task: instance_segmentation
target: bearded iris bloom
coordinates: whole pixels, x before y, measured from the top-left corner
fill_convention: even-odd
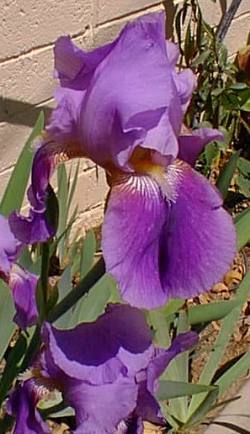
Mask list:
[[[62,392],[65,402],[74,408],[76,415],[76,427],[75,433],[108,434],[114,434],[121,431],[126,432],[142,433],[142,421],[147,420],[164,424],[164,420],[157,402],[154,396],[158,386],[158,379],[172,359],[180,353],[193,347],[197,342],[197,333],[189,332],[178,336],[173,342],[169,349],[154,348],[149,329],[142,313],[138,309],[124,305],[109,305],[105,313],[93,323],[83,323],[70,330],[58,330],[47,323],[43,325],[42,337],[44,346],[40,355],[26,375],[26,380],[16,388],[10,397],[7,407],[9,413],[17,416],[14,434],[21,432],[25,434],[30,432],[45,433],[49,432],[35,407],[40,398],[45,396],[46,392],[56,388]],[[131,424],[137,427],[135,431],[128,431]]]
[[[16,310],[14,321],[23,329],[35,324],[38,318],[38,314],[35,297],[38,278],[36,275],[24,269],[16,263],[17,260],[21,252],[22,244],[15,238],[10,229],[8,221],[6,218],[0,215],[0,277],[7,283],[11,290]]]
[[[78,49],[67,36],[60,38],[55,44],[55,67],[60,86],[56,92],[57,108],[53,111],[40,147],[37,151],[33,162],[32,183],[28,194],[32,207],[28,219],[15,213],[10,218],[10,225],[17,238],[23,242],[30,243],[47,239],[53,235],[53,230],[46,218],[46,192],[51,173],[58,162],[81,156],[90,158],[106,170],[108,182],[111,188],[102,230],[102,247],[107,270],[116,278],[123,298],[136,307],[153,308],[163,305],[170,297],[188,298],[207,290],[223,276],[233,259],[236,249],[235,231],[230,215],[223,209],[220,195],[203,176],[195,172],[192,167],[199,153],[209,141],[224,139],[218,130],[205,128],[182,134],[183,118],[196,83],[193,73],[188,69],[178,73],[175,67],[179,54],[177,46],[164,40],[164,12],[146,15],[126,25],[115,41],[89,52]]]

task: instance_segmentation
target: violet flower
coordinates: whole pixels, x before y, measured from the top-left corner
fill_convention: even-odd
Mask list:
[[[85,433],[98,434],[102,433],[113,434],[123,426],[128,433],[132,422],[137,428],[133,433],[141,433],[142,420],[165,424],[159,405],[154,396],[158,386],[157,381],[169,363],[176,355],[193,347],[197,342],[197,335],[192,332],[179,335],[168,350],[153,347],[150,332],[143,315],[138,309],[125,305],[109,305],[105,313],[93,323],[84,323],[70,330],[58,330],[46,322],[43,327],[42,336],[44,347],[39,357],[26,375],[26,380],[11,394],[7,407],[9,413],[17,416],[14,434],[31,434],[31,428],[38,424],[37,432],[49,432],[43,427],[44,422],[40,419],[35,407],[38,401],[46,392],[56,388],[61,391],[65,402],[74,408],[76,415],[76,427],[75,434]]]
[[[16,262],[21,251],[22,245],[14,236],[11,231],[9,225],[8,220],[0,214],[0,277],[7,283],[11,290],[16,310],[16,313],[14,319],[18,326],[24,329],[36,323],[38,316],[35,297],[38,278],[37,276],[24,269],[16,263]]]
[[[184,114],[197,81],[190,69],[177,73],[175,67],[179,53],[177,46],[165,40],[164,31],[164,12],[143,16],[126,25],[116,40],[109,44],[89,52],[77,48],[68,37],[61,37],[55,44],[55,61],[56,73],[61,85],[56,93],[57,105],[47,126],[44,139],[35,156],[32,173],[32,183],[29,194],[32,206],[29,219],[13,213],[10,219],[10,225],[17,238],[26,243],[43,241],[54,234],[46,219],[46,189],[52,172],[57,162],[68,158],[87,156],[105,169],[111,189],[103,225],[102,245],[107,271],[115,277],[124,300],[138,307],[153,308],[163,305],[170,297],[189,298],[209,289],[219,281],[230,265],[236,251],[236,236],[231,217],[223,208],[222,200],[216,189],[206,179],[191,168],[204,146],[212,140],[223,140],[223,135],[219,131],[205,128],[182,134],[181,130]]]

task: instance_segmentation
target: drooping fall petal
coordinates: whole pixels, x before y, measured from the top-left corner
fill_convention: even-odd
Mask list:
[[[80,149],[75,143],[67,144],[58,144],[52,141],[46,141],[41,143],[35,154],[32,167],[32,181],[28,191],[28,196],[31,206],[28,216],[24,216],[20,213],[14,212],[9,216],[9,223],[11,230],[17,239],[24,244],[33,244],[37,242],[44,242],[53,236],[56,230],[53,224],[49,219],[47,213],[47,203],[51,194],[50,179],[57,165],[72,158],[83,156]],[[61,125],[65,118],[63,115]],[[52,121],[50,128],[54,125]]]
[[[153,176],[132,175],[125,177],[112,187],[109,199],[103,227],[103,249],[107,270],[116,278],[123,298],[134,306],[148,308],[154,308],[162,305],[171,297],[177,297],[188,298],[210,289],[212,285],[219,281],[230,265],[236,252],[236,241],[234,225],[230,216],[222,207],[222,201],[216,189],[201,175],[197,173],[185,163],[178,162],[169,166],[164,175],[160,173]]]
[[[236,237],[235,228],[231,216],[223,207],[222,199],[215,187],[211,185],[206,178],[192,169],[187,164],[179,163],[173,167],[173,176],[178,171],[176,186],[176,200],[172,203],[168,221],[162,233],[159,264],[161,280],[164,288],[166,288],[169,297],[176,297],[189,298],[209,289],[221,279],[230,266],[236,253]],[[171,180],[171,166],[168,171]]]
[[[60,369],[67,374],[81,380],[88,378],[92,384],[101,384],[105,381],[109,382],[115,380],[119,375],[122,368],[127,362],[132,367],[134,362],[137,370],[143,368],[150,357],[150,351],[151,337],[143,315],[138,309],[122,305],[111,305],[104,315],[98,318],[97,322],[91,323],[84,323],[71,330],[57,330],[47,324],[43,330],[43,338],[47,346],[47,351]],[[84,342],[85,348],[84,352],[78,342]],[[130,357],[126,354],[130,352]]]
[[[156,182],[148,176],[136,176],[125,176],[124,181],[114,186],[111,190],[102,230],[102,246],[107,269],[117,281],[119,289],[124,299],[135,306],[154,308],[165,303],[167,296],[161,283],[159,269],[159,256],[161,235],[169,213],[169,209],[160,188]]]

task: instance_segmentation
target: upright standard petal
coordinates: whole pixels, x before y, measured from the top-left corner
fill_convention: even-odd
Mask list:
[[[63,36],[56,41],[54,49],[55,63],[55,75],[59,79],[62,86],[65,87],[78,90],[84,90],[88,85],[97,67],[109,53],[115,44],[115,42],[112,42],[97,48],[91,51],[85,51],[77,47],[71,40],[69,36]]]
[[[178,73],[175,68],[178,61],[180,55],[180,51],[178,45],[173,43],[169,41],[166,41],[166,48],[167,54],[169,61],[172,66],[172,76],[174,80],[180,100],[183,114],[184,115],[188,105],[191,99],[192,94],[197,84],[197,80],[191,69],[188,68]]]
[[[21,248],[21,245],[14,236],[10,229],[8,219],[1,215],[0,216],[0,277],[4,279],[4,280],[8,280],[10,274],[11,268],[16,259]]]
[[[164,155],[168,155],[173,151],[169,148],[176,142],[181,126],[183,114],[182,105],[184,96],[183,89],[178,92],[176,74],[172,59],[168,58],[165,39],[164,20],[164,13],[153,13],[139,18],[126,26],[117,39],[112,49],[96,69],[93,78],[90,82],[83,103],[81,112],[82,140],[88,155],[99,164],[103,165],[107,161],[112,161],[121,168],[128,169],[128,161],[134,148],[138,145],[152,149],[160,149]],[[153,128],[158,137],[158,145],[146,141],[147,135]],[[166,127],[165,134],[156,131],[158,124],[161,131],[163,116]],[[167,135],[171,140],[166,140]]]
[[[28,218],[14,212],[9,219],[12,231],[19,240],[26,244],[45,241],[54,235],[55,229],[46,216],[46,202],[48,195],[48,183],[56,163],[70,158],[87,156],[100,165],[106,168],[114,165],[128,172],[133,171],[129,161],[134,149],[138,146],[155,151],[172,161],[178,154],[178,137],[181,127],[184,108],[188,102],[194,83],[192,72],[188,70],[178,74],[175,70],[176,48],[169,42],[166,46],[165,35],[164,12],[145,15],[126,25],[116,40],[111,43],[88,52],[79,49],[66,37],[59,38],[55,46],[55,61],[56,75],[62,84],[56,92],[57,107],[53,110],[46,129],[45,137],[34,158],[32,173],[32,182],[28,196],[32,206]]]
[[[190,166],[179,161],[167,168],[165,175],[156,172],[151,176],[126,176],[113,186],[109,199],[103,227],[103,251],[107,269],[117,280],[123,298],[134,306],[148,308],[153,308],[163,305],[169,297],[177,297],[188,298],[210,289],[212,285],[219,281],[230,265],[236,252],[236,241],[235,230],[231,217],[222,207],[222,201],[215,188],[210,185],[206,178],[192,170]]]
[[[193,80],[193,73],[189,70],[179,74],[175,70],[176,55],[172,55],[176,48],[170,41],[166,46],[165,33],[164,12],[145,15],[127,24],[118,37],[111,43],[90,51],[84,51],[74,45],[68,36],[59,38],[55,45],[55,67],[61,86],[56,93],[57,107],[53,112],[46,130],[52,141],[66,144],[77,143],[83,153],[102,166],[112,162],[119,167],[129,170],[128,160],[137,145],[159,151],[164,155],[176,157],[178,150],[177,137],[180,131],[183,115],[183,108],[190,96]],[[157,142],[151,138],[157,135]]]

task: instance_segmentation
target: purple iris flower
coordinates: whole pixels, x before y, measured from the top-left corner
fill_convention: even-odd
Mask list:
[[[37,276],[24,269],[16,263],[16,262],[21,251],[22,245],[14,236],[10,229],[8,221],[6,218],[0,215],[0,277],[7,283],[11,290],[16,310],[14,321],[23,329],[35,324],[37,320],[38,314],[35,297],[38,278]]]
[[[171,297],[189,298],[209,288],[219,280],[228,269],[236,251],[236,237],[232,219],[222,206],[222,200],[216,189],[201,175],[195,172],[192,167],[198,155],[206,144],[213,140],[223,140],[222,134],[217,130],[205,128],[182,134],[182,124],[184,115],[197,81],[190,69],[177,73],[175,67],[179,53],[177,46],[165,40],[164,27],[164,12],[143,16],[126,25],[115,41],[89,52],[81,50],[72,43],[69,37],[61,37],[55,44],[55,59],[56,75],[61,85],[56,93],[57,107],[53,112],[47,127],[43,141],[35,156],[29,197],[32,205],[31,213],[28,219],[13,213],[10,219],[10,225],[17,238],[26,243],[45,240],[54,234],[45,217],[46,190],[52,171],[58,161],[86,155],[106,170],[107,178],[111,188],[102,230],[102,247],[107,269],[117,280],[123,299],[138,307],[153,308],[162,305]]]
[[[153,347],[150,331],[142,313],[136,308],[125,305],[109,305],[105,313],[93,323],[83,323],[70,330],[58,330],[47,323],[43,325],[42,336],[44,346],[39,357],[31,368],[26,380],[11,394],[7,407],[9,413],[17,416],[14,434],[31,434],[31,428],[38,424],[37,433],[43,432],[43,422],[34,408],[40,397],[44,397],[44,393],[55,388],[61,391],[65,402],[74,408],[76,416],[76,427],[75,433],[108,434],[113,434],[122,427],[129,433],[129,426],[133,423],[137,428],[133,433],[141,433],[142,420],[165,424],[159,405],[154,396],[158,386],[158,379],[172,359],[180,353],[189,349],[197,343],[197,333],[190,332],[178,336],[168,350]]]

